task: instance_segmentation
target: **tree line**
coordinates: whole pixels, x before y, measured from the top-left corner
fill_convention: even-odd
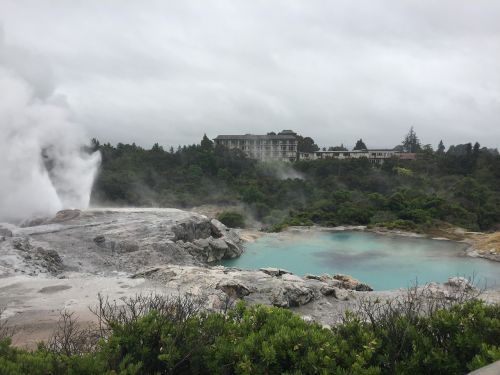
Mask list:
[[[417,152],[417,160],[389,159],[381,165],[372,165],[367,159],[298,161],[293,163],[260,163],[247,157],[239,150],[216,146],[205,136],[200,143],[166,150],[156,143],[150,150],[133,144],[101,144],[95,139],[92,147],[102,153],[102,167],[93,189],[92,200],[93,204],[172,207],[186,208],[203,204],[232,205],[242,203],[245,208],[240,214],[255,217],[269,230],[279,230],[288,225],[305,225],[318,224],[328,226],[348,224],[381,226],[418,231],[449,223],[472,230],[494,230],[500,227],[500,157],[497,151],[482,147],[477,143],[451,145],[446,152],[442,141],[435,151],[428,145],[422,145],[412,128],[400,146],[403,150]],[[281,173],[284,168],[294,173]]]

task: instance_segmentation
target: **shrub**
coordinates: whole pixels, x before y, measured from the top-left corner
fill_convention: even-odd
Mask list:
[[[432,219],[428,211],[426,211],[422,209],[414,209],[410,210],[406,210],[402,211],[399,215],[399,218],[404,220],[411,221],[415,223],[419,223],[421,224],[426,223],[430,223]]]
[[[217,215],[217,219],[225,225],[229,227],[236,228],[244,228],[245,226],[245,221],[244,216],[240,213],[232,211],[223,211]]]
[[[127,299],[120,306],[101,298],[97,307],[93,310],[99,321],[101,341],[87,353],[81,351],[82,346],[73,355],[66,354],[59,346],[53,347],[42,345],[33,352],[11,347],[9,337],[0,341],[0,374],[181,374],[349,374],[372,375],[413,374],[462,374],[490,363],[500,358],[500,305],[486,305],[465,289],[458,289],[451,295],[432,294],[432,288],[414,288],[400,297],[383,301],[371,298],[362,299],[354,311],[346,313],[341,322],[329,330],[318,324],[306,322],[287,309],[258,305],[248,306],[241,302],[231,309],[217,313],[209,313],[201,311],[202,301],[186,297],[167,298],[160,295],[139,296]],[[67,339],[80,341],[81,336],[66,335]]]
[[[417,225],[413,222],[409,220],[405,220],[399,219],[391,222],[380,223],[379,225],[388,229],[392,229],[409,231],[417,229]]]

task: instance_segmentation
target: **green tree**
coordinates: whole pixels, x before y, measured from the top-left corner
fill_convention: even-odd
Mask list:
[[[201,148],[206,151],[209,151],[213,149],[213,141],[212,141],[208,138],[206,134],[205,133],[201,141]]]
[[[480,152],[480,144],[477,142],[476,142],[473,147],[472,153],[475,159],[476,158],[479,156]]]
[[[354,149],[355,150],[367,150],[367,147],[361,138],[356,142]]]
[[[339,146],[330,147],[329,146],[328,151],[348,151],[348,149],[342,144]]]
[[[437,150],[437,154],[442,155],[443,155],[445,151],[445,147],[443,142],[444,141],[440,140]]]
[[[413,126],[410,129],[408,133],[405,137],[402,143],[403,149],[406,152],[412,152],[410,153],[419,152],[421,149],[421,145],[420,141],[415,132]]]
[[[320,149],[319,147],[314,141],[311,137],[303,137],[299,135],[297,136],[298,144],[298,151],[301,152],[306,152],[308,153],[317,151]]]

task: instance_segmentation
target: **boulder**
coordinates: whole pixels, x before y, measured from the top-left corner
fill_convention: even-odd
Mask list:
[[[228,247],[225,254],[224,255],[223,259],[231,259],[239,257],[243,252],[243,247],[239,246],[232,241],[230,240],[225,240],[225,242]]]
[[[335,298],[337,288],[330,286],[326,285],[322,287],[321,287],[320,291],[322,295],[327,296],[334,296]]]
[[[280,307],[289,307],[289,302],[284,289],[280,287],[280,288],[273,289],[272,293],[271,294],[270,301],[273,306]]]
[[[228,230],[228,228],[223,224],[219,221],[215,219],[212,219],[210,222],[212,235],[213,237],[218,238],[222,237]]]
[[[196,239],[192,242],[197,246],[201,248],[206,249],[208,249],[210,246],[209,239],[207,238],[199,238],[201,239]]]
[[[250,288],[245,285],[237,280],[222,280],[217,284],[216,289],[222,290],[225,293],[230,297],[237,298],[241,298],[250,294],[251,293]]]
[[[29,251],[33,248],[32,247],[27,237],[24,237],[20,238],[14,238],[13,243],[12,241],[13,247],[17,250],[19,250],[25,252]]]
[[[345,301],[349,299],[349,292],[344,289],[342,289],[328,285],[326,286],[321,287],[320,291],[322,295],[326,296],[330,296],[335,298],[339,300]]]
[[[104,235],[99,235],[93,238],[93,242],[100,246],[104,244],[106,240]]]
[[[53,250],[48,250],[41,248],[43,247],[38,247],[34,253],[34,258],[35,262],[39,264],[52,274],[57,274],[61,272],[63,268],[63,263],[61,258],[57,251]]]
[[[359,282],[355,287],[354,290],[359,291],[365,291],[363,292],[369,291],[373,291],[373,290],[368,284]]]
[[[212,227],[211,222],[206,218],[204,219],[193,217],[188,220],[176,224],[171,227],[171,229],[174,235],[173,240],[176,241],[181,240],[189,242],[192,242],[197,239],[210,237],[212,233]]]
[[[286,270],[277,268],[270,267],[267,267],[263,268],[259,268],[259,271],[274,277],[278,277],[283,275],[286,274],[291,274],[291,272]]]
[[[81,212],[80,210],[76,209],[65,209],[67,210],[62,210],[56,213],[55,217],[48,222],[55,223],[59,223],[71,220],[76,218],[80,216]]]
[[[175,243],[175,244],[177,248],[179,248],[183,249],[189,253],[193,258],[200,262],[204,263],[208,262],[209,256],[209,250],[197,245],[193,242],[185,242],[181,240],[180,240]]]
[[[280,307],[296,307],[304,305],[310,302],[314,299],[314,292],[310,289],[303,285],[296,284],[292,283],[287,283],[272,290],[271,295],[271,301],[272,305]]]
[[[450,277],[446,283],[443,285],[454,288],[464,290],[472,290],[476,288],[474,286],[467,278],[463,277]]]
[[[321,281],[321,277],[316,275],[309,274],[305,274],[303,278],[309,280],[316,280]]]
[[[340,287],[347,289],[359,291],[373,291],[373,289],[368,285],[359,281],[359,280],[355,279],[349,275],[337,274],[333,276],[333,280],[338,280],[340,283]]]

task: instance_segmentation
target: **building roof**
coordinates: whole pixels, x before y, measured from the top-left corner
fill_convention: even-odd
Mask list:
[[[255,135],[251,134],[237,135],[219,135],[215,138],[213,139],[218,140],[229,140],[233,139],[256,140],[270,140],[268,139],[275,140],[294,140],[296,139],[295,135],[279,133],[280,134],[274,135]]]
[[[313,153],[320,154],[327,153],[325,154],[332,153],[342,154],[345,153],[360,153],[381,152],[387,152],[402,153],[402,152],[391,149],[366,149],[364,150],[342,150],[328,151],[324,151],[320,150],[312,152],[301,152],[304,153]]]

